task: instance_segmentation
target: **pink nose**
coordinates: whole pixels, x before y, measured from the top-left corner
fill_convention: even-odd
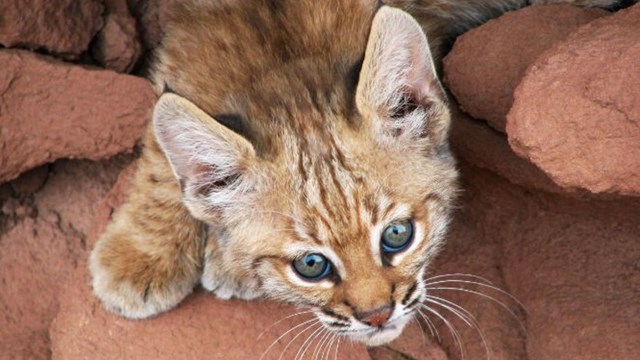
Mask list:
[[[379,327],[385,324],[388,320],[392,312],[392,307],[386,304],[385,306],[366,312],[355,315],[359,320],[368,325],[374,327]]]

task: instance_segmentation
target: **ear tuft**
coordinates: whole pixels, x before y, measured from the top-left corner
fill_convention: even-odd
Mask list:
[[[153,118],[153,126],[157,141],[164,152],[182,188],[185,203],[196,217],[227,206],[230,198],[247,189],[246,173],[255,159],[255,152],[251,144],[245,139],[219,123],[191,102],[173,93],[165,93],[159,99],[154,109]]]
[[[365,58],[356,95],[357,107],[377,119],[378,124],[373,124],[386,135],[394,137],[421,138],[428,137],[431,127],[430,121],[438,121],[438,115],[444,115],[448,122],[445,93],[438,79],[426,36],[419,24],[407,12],[384,5],[374,17],[365,54]]]

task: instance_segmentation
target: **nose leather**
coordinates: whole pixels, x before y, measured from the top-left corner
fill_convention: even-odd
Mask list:
[[[388,320],[392,312],[392,306],[386,304],[385,306],[369,311],[357,314],[356,315],[357,318],[364,323],[370,326],[379,327],[385,324]]]

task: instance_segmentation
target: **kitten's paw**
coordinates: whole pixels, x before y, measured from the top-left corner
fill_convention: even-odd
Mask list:
[[[139,319],[151,317],[174,307],[192,292],[197,280],[197,276],[191,279],[183,274],[181,278],[175,274],[170,274],[171,268],[158,271],[163,268],[163,264],[158,264],[158,260],[151,262],[148,256],[139,253],[133,254],[128,252],[116,253],[98,244],[91,254],[89,261],[89,266],[92,276],[93,292],[111,312],[132,319]]]
[[[245,300],[252,300],[262,296],[263,292],[257,289],[256,284],[243,284],[242,282],[224,278],[218,272],[213,270],[209,264],[205,264],[205,268],[201,280],[202,287],[213,293],[217,297],[224,300],[228,300],[234,298]]]

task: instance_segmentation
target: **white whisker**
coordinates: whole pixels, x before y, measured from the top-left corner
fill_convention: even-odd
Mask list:
[[[321,325],[318,329],[314,330],[314,332],[302,343],[298,350],[298,351],[295,356],[295,359],[299,359],[297,358],[303,359],[305,354],[307,350],[311,345],[313,341],[313,339],[320,335],[322,335],[325,330],[326,332],[326,329],[322,326]]]
[[[304,311],[292,314],[285,317],[275,322],[268,327],[263,331],[261,333],[256,340],[260,340],[265,333],[272,328],[283,321],[290,318],[301,315],[315,312],[312,310],[308,310],[310,311]]]
[[[478,333],[484,346],[487,357],[489,359],[491,358],[491,354],[484,332],[475,316],[470,312],[461,306],[453,302],[439,297],[431,296],[427,296],[426,301],[436,304],[448,310],[457,316],[465,322],[469,326],[475,329]]]
[[[325,343],[328,339],[330,339],[331,332],[329,330],[328,332],[324,334],[317,345],[312,354],[312,360],[315,360],[320,353],[321,353],[321,349],[324,347]]]
[[[474,294],[492,301],[499,305],[509,313],[518,323],[525,334],[527,333],[526,328],[520,319],[507,305],[491,296],[488,295],[481,292],[465,288],[455,287],[430,287],[427,289],[434,290],[447,290],[463,292]]]
[[[418,310],[418,314],[424,319],[425,323],[429,329],[432,337],[434,337],[437,339],[438,343],[442,343],[438,332],[437,329],[433,323],[428,317],[427,315],[419,311]]]
[[[430,277],[423,280],[423,282],[425,282],[437,279],[454,277],[471,278],[481,280],[488,284],[493,285],[495,285],[491,281],[483,277],[476,275],[472,274],[460,273],[454,273],[450,274],[443,274]]]
[[[461,337],[457,331],[450,322],[439,313],[435,310],[425,305],[422,305],[422,308],[432,313],[443,321],[444,323],[449,329],[454,339],[454,341],[458,344],[460,351],[462,360],[463,359],[464,360],[466,356],[465,353]]]
[[[336,347],[335,355],[334,360],[338,360],[339,349],[341,340],[342,340],[342,336],[338,335],[338,339]]]
[[[419,318],[415,317],[412,319],[415,320],[415,324],[416,322],[420,330],[422,336],[423,346],[427,347],[426,346],[426,340],[425,333],[424,329],[420,323]]]
[[[262,354],[259,359],[263,359],[265,355],[269,352],[271,348],[285,336],[296,329],[309,323],[314,321],[317,323],[320,321],[314,318],[303,322],[291,328],[281,335],[269,345],[265,351]],[[309,328],[315,324],[310,324],[312,325],[307,326],[302,332],[306,331]]]
[[[434,282],[425,282],[422,284],[428,287],[431,285],[443,284],[448,283],[458,283],[471,284],[480,286],[491,289],[501,294],[506,296],[512,300],[520,306],[522,310],[526,312],[525,306],[515,297],[509,293],[495,286],[488,284],[473,281],[465,280],[452,279],[450,280],[442,280]]]

